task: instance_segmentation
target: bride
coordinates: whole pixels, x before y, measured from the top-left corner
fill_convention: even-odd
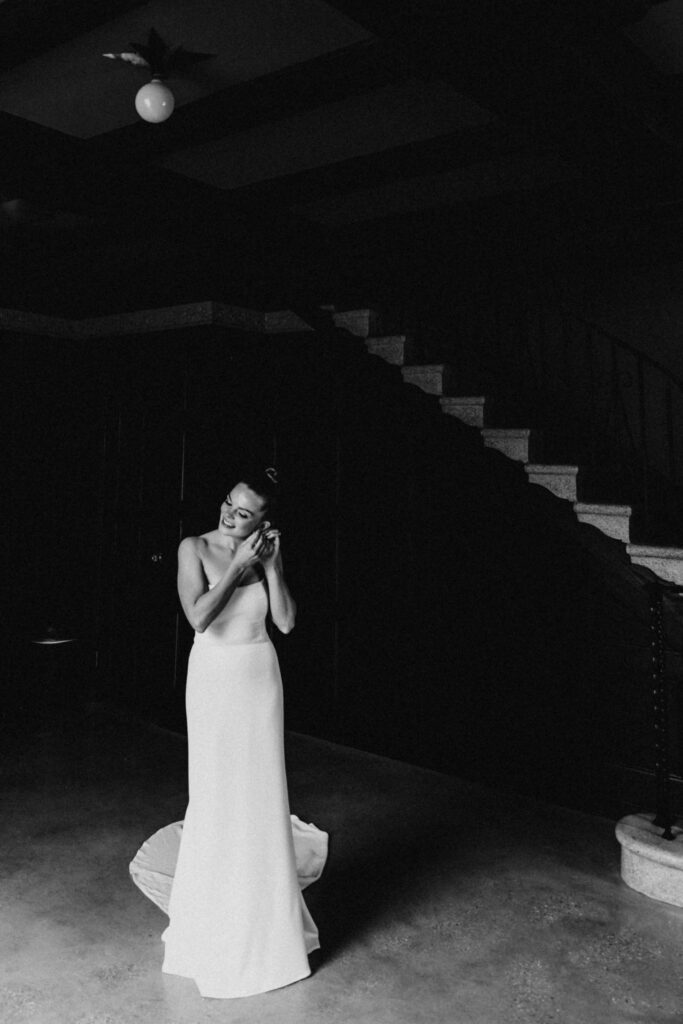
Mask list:
[[[282,682],[276,653],[265,627],[268,612],[278,630],[288,634],[295,624],[296,606],[284,579],[280,533],[265,516],[271,515],[277,495],[277,473],[271,468],[243,474],[222,502],[217,529],[181,541],[178,554],[178,591],[183,610],[196,635],[188,663],[186,697],[189,800],[184,821],[165,826],[145,842],[129,867],[134,881],[171,919],[162,937],[166,945],[162,971],[195,979],[201,995],[219,998],[246,996],[284,986],[310,975],[308,954],[319,947],[318,932],[300,891],[320,876],[327,856],[327,834],[290,814],[284,758]]]

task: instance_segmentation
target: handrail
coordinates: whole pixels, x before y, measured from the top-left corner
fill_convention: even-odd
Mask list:
[[[671,533],[677,544],[683,540],[683,436],[683,380],[658,360],[570,308],[562,296],[528,305],[505,304],[463,310],[463,334],[455,345],[446,320],[412,309],[417,331],[423,325],[431,362],[452,361],[474,387],[489,388],[503,425],[512,425],[511,417],[523,417],[526,426],[538,427],[556,450],[546,454],[556,461],[571,461],[599,473],[608,468],[607,494],[626,498],[637,512],[632,524],[645,540],[652,536],[663,543]]]
[[[628,351],[637,358],[644,361],[667,377],[683,392],[683,380],[679,379],[673,372],[657,360],[628,342],[618,337],[592,321],[588,320],[576,312],[560,306],[560,311],[566,316],[573,318],[583,325],[597,332],[611,342]]]
[[[598,359],[608,358],[609,366],[603,385],[609,384],[610,397],[601,396],[603,422],[601,428],[597,427],[596,403],[591,395],[589,417],[593,434],[593,447],[607,444],[623,469],[629,464],[633,473],[634,501],[637,497],[642,509],[644,529],[649,533],[652,527],[653,496],[668,494],[663,505],[680,505],[683,471],[677,425],[683,418],[683,381],[655,358],[559,302],[556,307],[565,329],[571,333],[573,324],[583,331],[586,349],[595,353]],[[591,379],[590,385],[596,395],[596,380]]]

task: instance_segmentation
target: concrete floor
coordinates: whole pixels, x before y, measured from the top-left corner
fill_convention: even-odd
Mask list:
[[[414,767],[298,735],[287,735],[291,806],[294,812],[330,832],[330,856],[324,877],[307,892],[307,902],[320,929],[323,949],[312,957],[313,976],[286,988],[241,1000],[203,1000],[192,981],[161,974],[161,933],[167,919],[129,881],[128,863],[141,841],[163,824],[182,817],[185,805],[185,745],[174,737],[93,712],[82,727],[70,731],[14,729],[2,753],[0,972],[0,1020],[5,1024],[194,1024],[218,1021],[234,1024],[356,1024],[617,1024],[683,1022],[683,911],[653,902],[622,886],[613,822],[507,796]]]

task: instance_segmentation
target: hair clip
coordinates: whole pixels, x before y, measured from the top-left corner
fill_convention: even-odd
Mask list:
[[[269,467],[264,470],[265,474],[270,480],[273,484],[277,485],[278,481],[278,475],[277,470],[273,467]]]

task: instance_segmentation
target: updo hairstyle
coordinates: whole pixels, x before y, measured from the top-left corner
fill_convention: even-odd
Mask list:
[[[236,478],[236,482],[240,482],[246,485],[265,501],[267,510],[272,513],[277,505],[279,494],[278,471],[271,466],[265,468],[251,465],[242,468],[241,474]]]

